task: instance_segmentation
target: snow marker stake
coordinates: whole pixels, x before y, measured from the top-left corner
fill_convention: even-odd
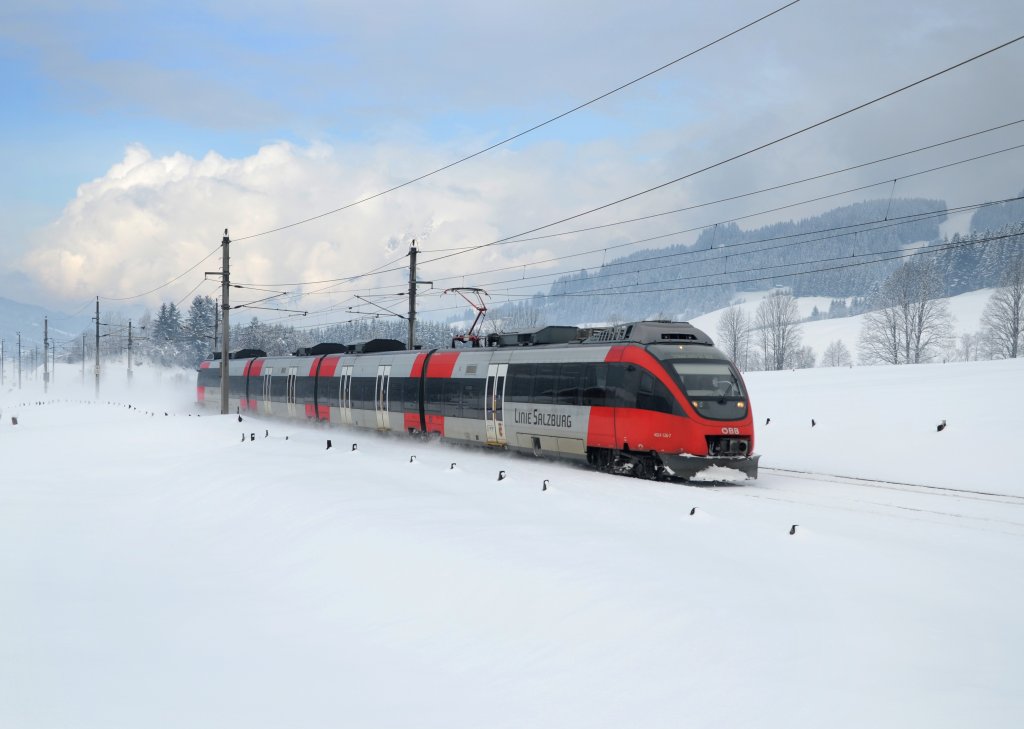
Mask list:
[[[332,441],[329,439],[327,439],[326,450],[330,450],[332,447]]]
[[[544,480],[542,486],[542,491],[547,491],[548,489],[548,485],[549,481],[548,480]]]
[[[496,479],[500,482],[506,478],[506,473],[504,470],[500,470],[498,475],[498,479]]]
[[[695,514],[697,510],[697,507],[693,507],[689,513],[690,516],[696,515]]]
[[[794,535],[796,534],[796,530],[799,525],[793,524],[789,532],[790,535]]]
[[[354,452],[358,450],[358,448],[357,443],[353,443],[351,449]]]

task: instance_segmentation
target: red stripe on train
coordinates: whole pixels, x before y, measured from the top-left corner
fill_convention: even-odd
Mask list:
[[[320,365],[319,373],[320,377],[334,377],[340,361],[340,355],[327,355],[323,360]]]
[[[450,378],[454,370],[459,353],[457,352],[443,352],[432,355],[427,365],[427,378]],[[413,376],[417,376],[414,372]]]
[[[427,353],[419,353],[416,358],[413,364],[410,375],[411,377],[416,378],[421,377],[423,370],[423,366],[427,356]]]

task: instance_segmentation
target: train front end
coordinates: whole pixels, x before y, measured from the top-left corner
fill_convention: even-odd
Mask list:
[[[740,472],[748,478],[756,478],[759,458],[754,452],[754,428],[749,397],[742,377],[731,361],[711,344],[684,343],[680,344],[651,344],[646,349],[660,364],[675,386],[673,390],[689,423],[675,444],[679,448],[659,453],[663,464],[674,477],[690,479],[700,477],[716,480],[728,479],[730,473]]]

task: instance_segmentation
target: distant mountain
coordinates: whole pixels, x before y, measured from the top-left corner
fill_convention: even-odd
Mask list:
[[[910,246],[940,240],[940,226],[946,219],[946,202],[921,197],[871,200],[834,209],[812,217],[744,230],[733,222],[704,230],[694,244],[639,250],[599,267],[559,278],[550,288],[550,296],[496,310],[495,317],[536,319],[538,323],[612,321],[670,317],[689,318],[725,306],[739,293],[786,285],[796,296],[863,297],[901,263],[895,260],[869,265],[858,264],[873,257],[889,258]],[[539,316],[533,316],[523,308],[540,308]]]
[[[0,336],[4,341],[5,356],[10,359],[12,352],[16,352],[19,331],[20,332],[23,351],[30,350],[38,346],[41,350],[44,336],[44,316],[48,319],[49,336],[59,341],[66,341],[76,337],[91,324],[91,317],[88,311],[80,315],[72,315],[0,297]]]
[[[997,230],[1024,222],[1024,200],[1017,200],[1012,202],[1001,203],[980,208],[973,214],[970,225],[971,232],[979,232],[989,230]],[[1024,197],[1024,190],[1017,196]]]

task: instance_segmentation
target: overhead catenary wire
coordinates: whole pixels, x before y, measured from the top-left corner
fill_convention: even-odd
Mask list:
[[[1019,119],[1014,121],[903,152],[839,169],[727,197],[683,207],[603,224],[527,238],[516,238],[512,240],[503,241],[502,245],[553,238],[577,233],[594,231],[631,223],[644,221],[745,198],[833,176],[904,157],[1024,123],[1024,119]],[[435,253],[468,250],[477,246],[461,246],[447,249],[433,249],[421,251],[427,253]]]
[[[665,233],[610,245],[603,243],[595,247],[573,253],[522,263],[434,278],[435,282],[457,279],[467,276],[477,276],[544,265],[638,245],[760,216],[891,183],[893,178],[883,180],[755,212],[740,216],[719,220]],[[924,169],[899,175],[896,180],[908,179],[961,165],[1024,148],[1021,144]],[[731,244],[723,244],[720,248],[750,245],[757,242],[843,230],[858,229],[888,220],[888,212],[887,217],[841,226]],[[952,209],[946,208],[934,211],[934,215],[954,214],[993,203],[981,203]],[[915,213],[911,215],[895,217],[891,220],[912,222],[919,218],[931,217],[932,213]],[[671,254],[654,256],[640,261],[657,260],[665,257],[692,255],[703,251],[689,250]],[[522,280],[553,277],[565,275],[570,271],[557,271],[530,277],[523,275]],[[326,292],[332,294],[342,294],[354,291],[367,291],[366,287]],[[326,293],[322,290],[317,292],[295,292],[288,294],[294,296],[309,296]],[[394,288],[387,285],[379,285],[370,290]],[[614,263],[608,265],[623,265]]]
[[[797,4],[801,0],[793,0],[766,14],[703,45],[630,81],[516,134],[501,140],[485,148],[456,160],[443,166],[381,191],[328,211],[285,225],[253,234],[240,236],[234,239],[236,243],[299,226],[351,208],[378,198],[418,182],[470,160],[546,126],[608,97],[660,72],[726,40]]]
[[[873,160],[760,189],[729,196],[685,207],[638,217],[615,221],[605,224],[525,238],[520,237],[526,233],[511,236],[486,244],[436,250],[432,252],[452,251],[467,252],[494,245],[502,245],[546,239],[607,228],[693,210],[721,203],[728,202],[817,180],[889,161],[954,143],[1024,123],[1024,119],[1016,120]],[[281,283],[257,283],[252,285],[280,287],[344,283],[375,275],[380,275],[407,270],[404,266],[386,269],[387,263],[361,274],[330,279]],[[884,181],[848,190],[850,192],[892,182],[892,178],[887,177]],[[613,250],[624,245],[609,246],[602,244],[597,250]],[[480,272],[469,272],[464,275],[477,275],[505,269],[492,269]],[[350,291],[366,291],[366,286],[331,293],[346,293]],[[511,268],[538,265],[537,261],[506,267]],[[982,155],[950,164],[962,164],[986,156]],[[944,168],[941,166],[912,174],[917,175]],[[744,219],[740,218],[715,221],[719,224]],[[392,285],[380,285],[374,288],[390,288]],[[1013,147],[992,154],[1009,151],[1017,147]],[[704,227],[709,227],[715,223],[707,223]],[[446,256],[429,260],[442,260]],[[904,174],[899,179],[913,175]],[[637,242],[648,242],[647,238]],[[314,292],[307,292],[302,295],[309,295]],[[583,254],[573,254],[573,258]],[[759,213],[764,214],[772,210]]]
[[[720,161],[703,167],[686,174],[626,196],[543,225],[462,251],[451,253],[421,261],[424,265],[495,245],[559,225],[640,197],[717,168],[818,128],[918,86],[987,56],[1024,39],[1024,34],[1012,39],[917,80],[814,123],[738,153]]]

